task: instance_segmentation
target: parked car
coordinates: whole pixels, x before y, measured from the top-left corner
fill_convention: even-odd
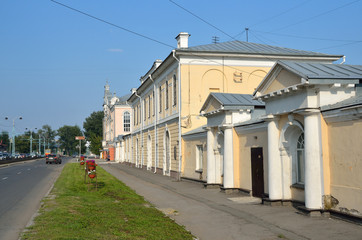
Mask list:
[[[48,154],[46,157],[46,164],[49,164],[47,163],[52,164],[50,163],[61,164],[62,162],[61,158],[58,154],[58,156],[54,154]]]

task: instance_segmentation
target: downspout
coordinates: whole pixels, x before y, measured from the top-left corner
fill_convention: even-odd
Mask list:
[[[346,60],[346,56],[343,56],[343,59],[341,63],[339,64],[344,64]]]
[[[156,100],[156,87],[155,82],[150,73],[149,77],[151,81],[152,81],[154,86],[153,89],[153,97],[154,111],[155,109],[154,115],[155,119],[154,120],[154,125],[155,137],[154,141],[155,145],[155,164],[154,173],[158,172],[157,171],[158,161],[158,157],[157,140],[157,120],[158,114]]]
[[[142,99],[137,93],[137,91],[135,91],[135,96],[137,96],[140,100],[140,111],[141,115],[140,113],[141,124],[142,122],[141,127],[141,160],[142,158],[141,162],[141,166],[142,168],[143,158],[143,130],[144,126],[142,125],[144,125],[143,116]],[[139,167],[138,165],[137,167]]]
[[[176,51],[174,50],[172,50],[173,54],[173,56],[176,60],[178,63],[178,103],[178,111],[179,115],[178,128],[179,136],[178,136],[179,154],[179,167],[178,171],[179,171],[178,179],[180,182],[181,178],[182,160],[182,152],[181,129],[181,76],[180,69],[181,65],[180,61],[176,56]]]

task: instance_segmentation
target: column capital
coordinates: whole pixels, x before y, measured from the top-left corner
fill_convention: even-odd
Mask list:
[[[270,115],[265,115],[261,117],[261,119],[268,122],[268,121],[272,121],[279,120],[280,117],[278,115],[268,114]]]
[[[320,109],[318,108],[308,108],[304,109],[300,109],[293,112],[294,113],[295,113],[306,116],[309,115],[320,114]]]

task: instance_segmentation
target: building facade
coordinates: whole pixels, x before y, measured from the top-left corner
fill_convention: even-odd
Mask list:
[[[124,136],[125,148],[125,161],[133,165],[166,175],[181,178],[181,177],[201,180],[206,182],[207,174],[202,172],[198,158],[203,158],[202,162],[206,161],[206,130],[201,129],[207,125],[207,119],[200,114],[200,109],[211,92],[251,94],[256,88],[273,65],[278,60],[289,60],[319,62],[331,63],[343,56],[330,55],[271,46],[237,41],[192,47],[188,46],[189,33],[181,33],[176,37],[177,43],[177,48],[171,52],[164,61],[157,60],[148,72],[142,77],[140,86],[133,90],[132,94],[128,101],[133,110],[133,130],[131,134]],[[195,143],[185,140],[190,133],[199,131],[205,131]]]
[[[129,99],[130,94],[121,97],[117,97],[115,93],[113,95],[110,91],[109,83],[106,83],[104,93],[103,111],[104,111],[103,125],[102,158],[106,159],[108,158],[112,161],[119,161],[123,153],[122,153],[119,139],[125,134],[129,134],[132,130],[132,123],[131,125],[132,115],[131,106],[127,102],[128,97]]]

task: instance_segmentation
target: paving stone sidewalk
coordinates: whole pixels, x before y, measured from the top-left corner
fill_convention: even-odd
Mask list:
[[[263,239],[267,240],[278,239],[362,239],[362,226],[340,220],[327,217],[311,217],[301,214],[293,206],[279,206],[273,207],[260,204],[260,200],[246,195],[238,194],[227,195],[218,189],[204,189],[202,184],[188,181],[180,181],[164,176],[159,175],[123,164],[98,161],[98,163],[107,171],[133,189],[148,201],[188,230],[199,239],[203,240],[254,239]]]

